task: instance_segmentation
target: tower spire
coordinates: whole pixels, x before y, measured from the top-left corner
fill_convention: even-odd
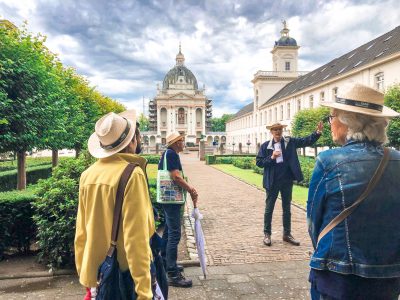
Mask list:
[[[289,37],[289,30],[287,26],[287,21],[285,20],[282,21],[283,27],[283,28],[280,32],[282,37]]]
[[[181,66],[184,65],[185,58],[184,57],[184,56],[181,51],[181,42],[179,42],[179,52],[176,57],[176,64],[177,66]]]

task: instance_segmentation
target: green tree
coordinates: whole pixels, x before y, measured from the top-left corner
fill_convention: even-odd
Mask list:
[[[303,137],[309,135],[316,130],[316,127],[319,121],[323,120],[325,118],[330,114],[329,109],[322,107],[318,108],[300,110],[294,117],[292,124],[292,132],[293,136]],[[334,146],[329,128],[325,123],[324,128],[322,135],[314,145],[315,153],[315,157],[317,154],[317,147],[322,147],[326,146],[330,147]]]
[[[211,131],[216,132],[225,132],[226,128],[226,124],[233,116],[233,114],[223,114],[221,118],[211,118]]]
[[[0,128],[0,152],[13,151],[17,153],[18,163],[18,189],[26,189],[26,174],[25,170],[26,152],[43,145],[44,134],[56,120],[52,119],[53,108],[57,103],[56,83],[52,71],[56,58],[44,45],[45,38],[39,34],[35,36],[27,32],[26,27],[21,30],[16,28],[10,29],[0,28],[0,113],[1,117]]]
[[[395,84],[389,88],[385,94],[385,105],[398,112],[400,112],[400,84]],[[400,148],[400,118],[398,117],[391,120],[388,128],[387,133],[389,141],[389,145],[394,147],[398,149]]]
[[[142,113],[141,113],[138,119],[138,121],[140,125],[140,131],[148,131],[149,129],[149,125],[150,123],[148,118]]]

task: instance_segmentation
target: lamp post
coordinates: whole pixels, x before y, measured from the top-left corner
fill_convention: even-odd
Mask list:
[[[234,140],[232,144],[233,148],[233,155],[234,153],[235,141],[234,143]]]
[[[251,144],[250,140],[249,139],[247,143],[248,149],[248,155],[249,153],[249,148]]]

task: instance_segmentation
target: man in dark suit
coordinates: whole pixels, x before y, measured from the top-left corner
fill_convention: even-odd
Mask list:
[[[264,232],[265,236],[263,241],[265,245],[271,246],[271,224],[273,211],[279,192],[281,193],[283,216],[283,228],[284,226],[283,241],[284,241],[296,246],[300,245],[299,241],[295,240],[291,234],[291,207],[293,180],[302,181],[303,177],[296,149],[311,146],[319,139],[323,128],[323,123],[319,122],[316,131],[306,137],[302,138],[284,137],[282,134],[283,130],[287,125],[276,123],[266,127],[271,133],[273,138],[269,141],[263,143],[257,156],[256,161],[257,167],[264,168],[263,181],[263,186],[266,190],[266,205],[264,217]]]

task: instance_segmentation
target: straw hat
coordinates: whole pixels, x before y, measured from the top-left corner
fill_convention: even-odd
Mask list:
[[[336,98],[333,102],[325,102],[321,103],[321,106],[324,106],[342,110],[347,111],[379,117],[395,117],[400,115],[400,114],[393,110],[383,105],[384,103],[384,95],[380,92],[376,90],[366,86],[359,84],[355,84],[350,87],[345,88],[342,92],[339,92]]]
[[[272,125],[267,125],[266,128],[270,130],[277,128],[284,128],[288,126],[283,124],[282,124],[278,122],[279,123],[270,124]]]
[[[105,158],[121,151],[131,142],[134,136],[136,128],[136,114],[135,110],[129,110],[118,114],[111,112],[100,118],[95,125],[95,132],[90,137],[88,141],[88,149],[91,155],[97,158]]]
[[[183,140],[184,137],[177,132],[172,132],[174,133],[169,134],[166,138],[167,147],[171,146],[171,145],[180,140]]]

